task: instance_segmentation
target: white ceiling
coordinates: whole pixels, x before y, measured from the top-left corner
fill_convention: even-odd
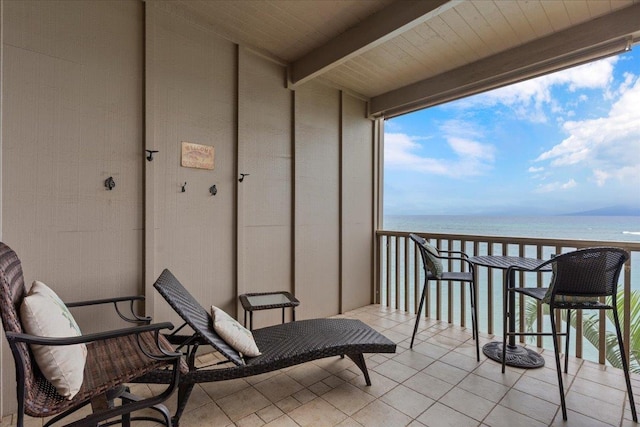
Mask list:
[[[479,1],[445,0],[203,0],[147,0],[167,2],[206,23],[207,27],[221,36],[288,66],[292,88],[314,78],[370,100],[373,114],[396,114],[425,105],[440,102],[445,98],[432,98],[443,81],[459,81],[458,88],[487,80],[486,74],[519,70],[519,62],[526,66],[554,61],[592,46],[620,39],[640,36],[640,2],[636,0],[483,0]]]

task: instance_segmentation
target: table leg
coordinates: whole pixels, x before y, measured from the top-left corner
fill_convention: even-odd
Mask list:
[[[538,368],[544,366],[544,359],[540,354],[535,351],[516,344],[516,335],[509,336],[505,356],[505,364],[511,366],[523,368]],[[483,346],[483,352],[488,358],[502,363],[502,342],[493,341]],[[515,293],[510,291],[508,305],[508,319],[509,331],[516,331],[515,306]],[[505,292],[508,286],[515,283],[515,274],[516,270],[510,270],[509,276],[505,284],[503,292]]]
[[[294,323],[296,319],[295,318],[295,306],[292,306],[292,321],[294,321]]]
[[[285,309],[283,306],[282,311],[282,322],[284,325],[285,321]]]
[[[252,331],[253,317],[253,311],[250,311],[249,314],[249,330]]]
[[[516,327],[515,309],[516,297],[514,292],[509,292],[508,313],[508,331],[515,331]],[[515,286],[515,270],[509,270],[509,276],[507,279],[507,284],[505,287],[505,291],[508,286]],[[513,335],[508,338],[508,350],[517,347],[516,342],[516,336]]]

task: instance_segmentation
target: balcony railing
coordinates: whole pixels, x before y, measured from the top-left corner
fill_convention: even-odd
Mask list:
[[[577,249],[598,246],[613,246],[622,248],[632,254],[621,275],[619,290],[624,289],[624,315],[622,321],[625,349],[629,353],[630,325],[630,293],[632,289],[640,289],[640,243],[598,241],[542,239],[418,233],[429,240],[436,247],[447,250],[462,250],[470,256],[491,255],[504,255],[548,259],[553,255]],[[375,289],[376,303],[413,313],[417,311],[424,281],[423,272],[420,256],[409,236],[410,232],[378,231],[376,250],[377,267]],[[423,316],[471,327],[469,299],[465,292],[466,287],[454,282],[440,282],[430,281]],[[502,335],[502,307],[504,271],[479,267],[477,273],[478,316],[480,333]],[[546,286],[550,278],[541,273],[519,272],[517,276],[518,286]],[[572,344],[576,357],[583,358],[585,348],[582,332],[583,313],[577,312],[576,333],[572,335]],[[601,311],[599,326],[600,330],[597,354],[586,358],[594,359],[601,364],[605,364],[605,342],[606,316]],[[539,306],[535,329],[539,332],[545,328],[542,310]],[[525,327],[525,309],[519,310],[518,326],[522,332]],[[456,260],[443,267],[452,271],[459,271],[463,267]],[[543,337],[537,336],[535,343],[539,348],[544,346]],[[523,307],[522,296],[519,303]],[[520,337],[523,343],[526,337]]]

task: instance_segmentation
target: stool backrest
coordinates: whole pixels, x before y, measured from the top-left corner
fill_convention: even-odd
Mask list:
[[[625,262],[629,259],[629,254],[623,249],[612,247],[595,247],[593,248],[582,249],[556,256],[551,262],[553,269],[553,276],[551,286],[553,294],[583,297],[596,296],[616,296],[619,277]]]

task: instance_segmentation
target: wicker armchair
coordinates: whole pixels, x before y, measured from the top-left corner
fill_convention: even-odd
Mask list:
[[[26,334],[20,319],[20,307],[27,293],[20,261],[14,251],[4,243],[0,243],[0,312],[5,333],[14,358],[16,373],[18,406],[17,427],[23,427],[25,414],[34,417],[52,417],[44,426],[50,426],[91,403],[92,413],[67,425],[78,426],[96,426],[103,421],[108,425],[119,423],[128,426],[132,419],[142,419],[162,422],[167,427],[171,426],[169,412],[161,403],[169,397],[177,386],[180,370],[180,353],[174,353],[170,345],[161,335],[160,331],[174,328],[170,323],[150,324],[150,319],[135,315],[133,311],[134,303],[143,297],[127,297],[72,303],[66,306],[71,307],[104,304],[114,304],[118,315],[137,326],[112,331],[88,334],[74,337],[52,338]],[[33,357],[30,345],[62,346],[85,343],[87,347],[87,356],[81,388],[71,400],[61,396],[56,389],[43,375]],[[171,373],[168,385],[162,393],[148,398],[142,398],[131,394],[125,384],[146,373],[161,369]],[[147,417],[132,418],[130,412],[150,407],[160,414],[161,418]],[[131,303],[131,315],[126,315],[119,309],[118,303]],[[122,405],[114,405],[114,399],[121,399]]]
[[[552,266],[553,276],[549,287],[517,287],[512,283],[507,283],[504,299],[504,327],[502,363],[502,372],[505,372],[505,357],[507,337],[521,335],[542,335],[553,336],[554,351],[563,419],[567,421],[567,415],[559,352],[558,336],[565,336],[565,355],[564,372],[567,374],[571,310],[612,310],[631,410],[633,420],[637,423],[637,416],[617,308],[617,286],[620,273],[629,256],[627,252],[619,248],[609,247],[597,247],[595,248],[582,249],[559,255],[541,264],[535,269],[525,271],[544,271],[548,264]],[[535,299],[539,302],[548,304],[551,324],[551,332],[519,332],[509,330],[507,318],[515,307],[509,307],[508,292],[519,293]],[[563,333],[557,331],[555,314],[558,309],[567,310],[567,331]],[[611,297],[611,304],[605,303],[603,297]]]
[[[476,298],[475,270],[473,265],[468,259],[468,255],[460,251],[449,251],[441,250],[431,247],[423,237],[412,233],[409,236],[415,243],[421,255],[425,276],[424,284],[415,323],[410,346],[412,349],[414,342],[415,336],[417,332],[421,313],[424,305],[428,289],[428,281],[433,280],[458,282],[469,285],[473,339],[475,340],[477,361],[480,361],[480,354],[478,333]],[[453,260],[460,261],[462,265],[466,265],[468,271],[450,272],[433,271],[439,269],[435,264],[441,263],[441,260]]]

